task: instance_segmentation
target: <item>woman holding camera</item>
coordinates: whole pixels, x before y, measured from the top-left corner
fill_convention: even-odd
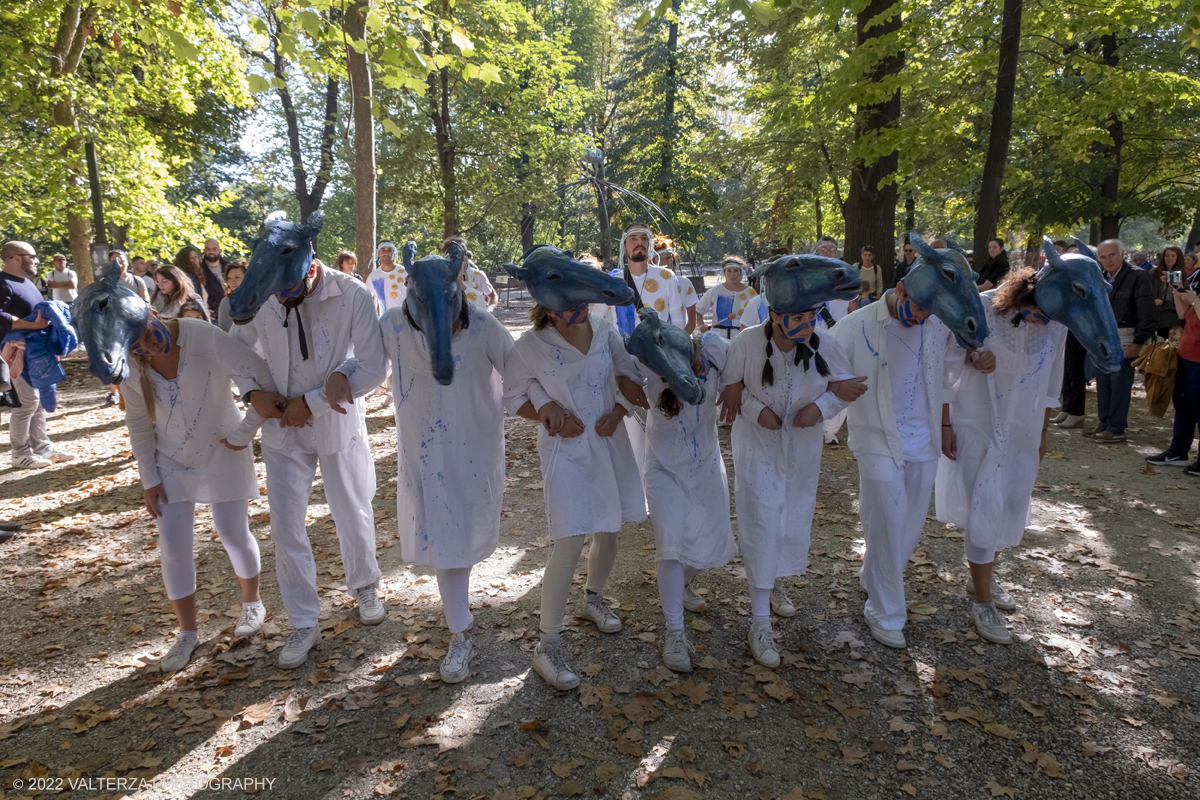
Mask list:
[[[1184,256],[1182,250],[1175,246],[1168,246],[1163,251],[1150,275],[1157,315],[1157,334],[1160,338],[1169,339],[1171,329],[1181,326],[1183,322],[1176,312],[1172,298],[1174,282],[1167,280],[1172,272],[1182,272],[1184,268]]]
[[[1200,319],[1197,315],[1200,311],[1200,299],[1185,281],[1171,286],[1176,314],[1184,321],[1183,334],[1178,346],[1178,365],[1173,396],[1175,415],[1172,442],[1164,453],[1146,459],[1152,464],[1166,466],[1185,466],[1184,473],[1189,476],[1200,477],[1200,458],[1188,465],[1189,455],[1197,425],[1200,421]]]

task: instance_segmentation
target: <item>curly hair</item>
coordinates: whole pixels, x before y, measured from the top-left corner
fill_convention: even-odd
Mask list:
[[[998,313],[1015,312],[1012,325],[1019,326],[1023,320],[1020,309],[1024,306],[1036,305],[1035,292],[1038,274],[1033,268],[1026,267],[1009,273],[996,290],[992,300],[993,309]]]

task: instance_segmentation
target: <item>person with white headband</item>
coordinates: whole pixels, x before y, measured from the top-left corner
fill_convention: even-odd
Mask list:
[[[375,298],[380,317],[389,310],[403,305],[407,294],[406,282],[407,278],[407,270],[398,260],[400,253],[392,241],[383,241],[377,248],[375,256],[372,261],[373,267],[369,274],[367,282]],[[380,388],[384,399],[384,407],[392,405],[391,376],[385,378]]]
[[[696,309],[702,320],[704,315],[713,314],[713,324],[704,328],[715,330],[724,338],[730,340],[736,337],[739,330],[739,323],[749,302],[757,296],[757,292],[746,284],[745,277],[744,260],[734,255],[726,255],[721,264],[723,282],[709,289],[697,304]]]
[[[612,320],[623,337],[630,335],[638,323],[636,311],[643,306],[654,309],[662,320],[686,329],[688,320],[673,272],[669,269],[651,266],[653,234],[645,223],[635,222],[627,228],[622,237],[619,250],[619,275],[634,291],[634,302],[630,305],[613,307],[614,316]]]

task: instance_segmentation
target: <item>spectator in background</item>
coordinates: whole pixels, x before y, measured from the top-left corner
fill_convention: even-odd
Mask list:
[[[248,265],[247,261],[235,261],[229,263],[225,271],[225,295],[222,299],[218,309],[217,324],[224,332],[229,332],[234,324],[229,312],[229,295],[239,287],[245,275]]]
[[[209,310],[209,319],[217,319],[221,300],[225,295],[225,285],[224,274],[229,262],[222,255],[222,247],[217,239],[211,238],[206,240],[204,244],[203,263],[204,269],[202,276],[204,283],[206,300]]]
[[[1088,436],[1100,443],[1124,442],[1135,372],[1131,362],[1139,355],[1142,346],[1154,335],[1157,317],[1156,308],[1148,274],[1125,261],[1123,244],[1118,240],[1110,239],[1101,243],[1096,251],[1106,279],[1113,287],[1110,299],[1124,352],[1124,358],[1118,373],[1097,373],[1097,385],[1099,424]]]
[[[26,242],[9,241],[0,248],[0,258],[3,262],[3,270],[0,274],[0,337],[14,330],[42,330],[50,324],[39,311],[34,320],[26,320],[43,298],[31,279],[37,275],[39,260],[33,247]],[[45,412],[41,405],[40,392],[27,382],[17,369],[10,374],[10,380],[22,405],[11,410],[9,427],[12,450],[12,468],[17,469],[40,469],[55,463],[73,459],[74,455],[56,450],[51,445],[47,432]]]
[[[1171,329],[1182,325],[1184,321],[1176,314],[1173,296],[1173,288],[1167,281],[1167,273],[1173,271],[1182,272],[1184,260],[1181,248],[1174,246],[1167,246],[1159,257],[1157,265],[1149,273],[1151,286],[1157,311],[1156,332],[1159,337],[1165,339],[1169,338]]]
[[[201,253],[194,246],[188,245],[179,250],[176,255],[174,261],[175,268],[190,280],[192,295],[201,298],[207,305],[206,290],[206,285],[204,269],[201,264]]]
[[[911,268],[916,258],[916,252],[911,243],[907,241],[907,236],[902,248],[902,257],[897,263],[894,269],[892,287],[894,288],[895,284],[904,279],[907,273]]]
[[[1060,255],[1066,252],[1070,246],[1067,241],[1062,239],[1058,239],[1053,241],[1053,245],[1057,251]]]
[[[69,304],[73,302],[77,295],[77,275],[75,271],[68,268],[65,255],[56,253],[52,258],[53,267],[46,279],[46,287],[51,293],[51,299],[60,301]]]
[[[859,277],[863,281],[862,292],[862,297],[875,301],[882,295],[882,278],[881,271],[876,264],[876,252],[874,247],[870,245],[865,245],[860,252],[860,261],[854,265],[859,271]]]
[[[151,309],[158,318],[165,322],[179,317],[185,304],[197,297],[193,289],[193,282],[177,266],[167,265],[159,268],[155,277],[156,289],[150,301]]]
[[[335,261],[335,269],[349,275],[358,278],[361,282],[362,278],[356,273],[357,261],[356,255],[353,252],[343,249],[339,253]]]
[[[160,266],[160,262],[156,259],[149,259],[144,262],[144,270],[141,277],[147,289],[148,295],[152,295],[156,287],[155,278],[156,273]]]
[[[1152,268],[1153,264],[1149,262],[1145,253],[1139,251],[1133,253],[1130,258],[1132,265],[1138,269],[1145,271],[1148,271]]]
[[[995,238],[988,241],[988,257],[978,269],[977,284],[981,292],[990,290],[999,285],[1010,270],[1009,255],[1004,246],[1004,240]]]
[[[1200,298],[1185,282],[1172,285],[1172,298],[1177,316],[1184,320],[1184,328],[1178,349],[1178,362],[1173,397],[1175,412],[1172,441],[1167,450],[1160,454],[1146,459],[1149,463],[1160,466],[1185,466],[1184,473],[1192,477],[1200,477],[1200,458],[1188,466],[1190,451],[1200,419],[1200,319],[1197,315],[1200,311]]]
[[[1183,261],[1184,282],[1186,283],[1190,291],[1195,294],[1200,294],[1200,271],[1197,270],[1197,255],[1193,252],[1185,255]]]

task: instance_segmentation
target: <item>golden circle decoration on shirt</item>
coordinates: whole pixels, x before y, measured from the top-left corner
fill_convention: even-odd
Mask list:
[[[648,278],[644,283],[644,291],[650,293],[656,292],[658,290],[659,286],[658,282],[652,278]]]
[[[661,313],[665,310],[666,306],[665,300],[663,298],[659,298],[654,302],[654,307],[656,311]]]
[[[674,274],[670,270],[666,269],[662,269],[660,272],[660,277],[664,279],[664,280],[668,280],[672,278]]]
[[[397,299],[398,297],[398,292],[394,290],[390,293],[391,298],[393,299]]]
[[[745,292],[742,293],[738,295],[739,299],[743,300],[747,300],[747,296]]]
[[[470,301],[475,301],[477,298],[477,294],[474,292],[469,292],[468,291],[467,296]]]

